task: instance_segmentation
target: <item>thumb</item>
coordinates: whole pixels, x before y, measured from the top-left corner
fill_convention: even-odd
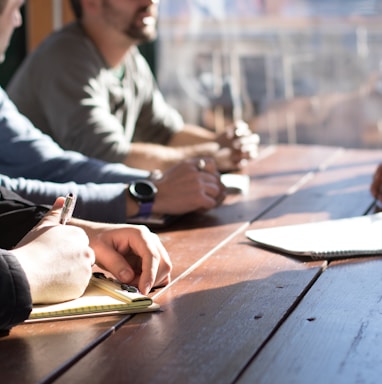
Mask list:
[[[42,228],[47,227],[54,226],[58,224],[60,215],[65,199],[62,197],[58,197],[55,202],[51,208],[47,213],[21,240],[17,245],[17,247],[21,247],[29,242],[34,239],[34,233]]]
[[[55,225],[59,223],[59,221],[62,209],[64,204],[65,198],[63,197],[58,197],[51,208],[44,217],[39,224],[40,225],[44,226],[45,225]]]

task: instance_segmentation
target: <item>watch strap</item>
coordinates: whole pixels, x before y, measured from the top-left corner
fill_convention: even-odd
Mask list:
[[[138,216],[142,216],[146,217],[151,215],[152,209],[154,202],[152,201],[150,202],[139,202],[139,211],[137,215]]]

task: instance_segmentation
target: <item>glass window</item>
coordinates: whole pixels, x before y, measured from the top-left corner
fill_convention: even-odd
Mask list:
[[[183,115],[186,121],[201,124],[215,130],[220,130],[232,120],[244,118],[261,137],[262,143],[291,143],[337,145],[348,147],[382,147],[382,54],[382,0],[161,0],[156,65],[158,81],[165,96]]]

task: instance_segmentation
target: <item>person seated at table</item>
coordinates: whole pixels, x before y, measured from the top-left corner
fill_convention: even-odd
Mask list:
[[[244,161],[256,156],[260,137],[251,132],[246,124],[233,125],[220,135],[202,127],[185,123],[179,113],[166,102],[156,83],[148,64],[139,52],[137,45],[153,40],[156,36],[156,26],[159,0],[117,2],[109,0],[71,0],[71,5],[77,20],[55,32],[26,58],[7,87],[7,91],[22,113],[44,132],[53,137],[63,148],[78,151],[86,155],[110,162],[120,162],[129,166],[152,170],[157,168],[163,170],[187,158],[210,156],[216,159],[219,171],[239,169]]]
[[[45,135],[17,110],[4,91],[0,87],[0,184],[18,193],[22,196],[38,204],[49,204],[55,197],[72,192],[78,195],[76,213],[80,218],[113,222],[125,222],[135,215],[147,215],[151,213],[177,215],[199,210],[208,210],[219,206],[225,197],[225,189],[220,180],[220,176],[213,161],[207,159],[203,162],[204,166],[201,170],[198,160],[189,160],[176,165],[163,173],[162,177],[149,180],[150,173],[144,170],[134,169],[118,163],[108,163],[88,157],[76,152],[63,150],[49,136]],[[0,0],[0,63],[4,59],[9,40],[15,27],[20,26],[22,22],[20,11],[23,1],[17,0]],[[59,114],[56,120],[57,124],[63,115]],[[144,193],[136,193],[141,189]]]
[[[0,187],[0,226],[2,235],[0,239],[0,331],[2,335],[7,334],[11,328],[28,318],[33,304],[62,302],[81,296],[88,284],[94,263],[107,270],[124,283],[137,286],[142,293],[146,294],[154,287],[169,284],[172,265],[168,253],[156,235],[143,226],[108,224],[73,219],[66,225],[59,224],[59,217],[64,201],[63,197],[57,198],[50,210],[46,207],[37,206],[6,189]],[[39,221],[40,214],[45,216]],[[6,247],[15,242],[14,246]],[[22,226],[17,225],[22,221]]]

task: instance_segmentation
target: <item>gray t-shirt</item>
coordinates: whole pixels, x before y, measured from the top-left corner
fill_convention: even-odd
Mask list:
[[[125,57],[123,66],[117,71],[109,68],[93,43],[85,34],[79,23],[72,23],[51,35],[31,54],[26,58],[12,79],[7,89],[9,95],[22,113],[44,132],[48,134],[65,149],[75,150],[89,156],[112,162],[123,162],[128,153],[130,142],[145,142],[166,144],[173,134],[182,128],[184,122],[178,112],[167,104],[158,88],[149,66],[136,47],[132,48]]]

